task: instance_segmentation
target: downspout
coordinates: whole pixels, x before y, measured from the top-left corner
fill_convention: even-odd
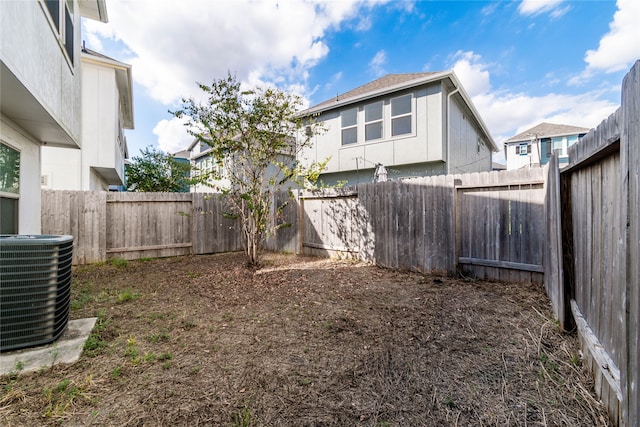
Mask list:
[[[447,118],[446,116],[447,124],[447,135],[446,139],[447,143],[446,169],[446,174],[450,174],[450,153],[451,149],[450,134],[451,134],[450,129],[450,100],[453,95],[459,92],[458,87],[454,91],[450,92],[447,96]]]

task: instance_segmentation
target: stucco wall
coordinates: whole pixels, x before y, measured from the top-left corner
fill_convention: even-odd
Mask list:
[[[417,164],[401,165],[386,168],[387,172],[387,178],[390,180],[439,175],[446,173],[446,167],[444,162],[438,161],[437,162],[421,163]],[[348,186],[355,185],[361,183],[368,183],[373,182],[375,171],[374,167],[355,171],[349,171],[325,174],[322,174],[319,179],[318,185],[333,186],[346,181]]]
[[[83,126],[82,130],[84,174],[89,178],[89,167],[113,168],[121,176],[122,170],[122,153],[118,160],[119,148],[117,142],[119,118],[118,90],[116,84],[115,69],[88,62],[82,62],[82,82]]]
[[[365,168],[373,168],[376,163],[381,163],[386,166],[424,163],[444,160],[443,139],[443,121],[441,84],[436,83],[429,86],[396,93],[358,104],[358,138],[356,144],[342,145],[340,113],[338,109],[323,113],[315,119],[324,123],[327,133],[314,137],[314,146],[300,154],[300,159],[306,164],[323,161],[327,158],[331,158],[326,169],[326,173],[356,171]],[[408,93],[413,93],[412,106],[412,133],[393,137],[391,133],[391,98]],[[365,142],[364,135],[364,105],[375,102],[383,99],[383,139]],[[356,105],[348,105],[344,109],[352,108]]]
[[[118,143],[120,107],[115,72],[113,68],[83,60],[82,69],[82,150],[51,147],[43,147],[42,160],[42,174],[48,176],[47,188],[58,190],[76,190],[91,191],[108,190],[109,184],[121,186],[124,181],[124,156]],[[109,177],[103,176],[99,173],[107,173]]]
[[[46,183],[43,188],[58,190],[89,190],[88,182],[86,188],[83,184],[83,180],[81,170],[81,151],[78,149],[51,147],[43,146],[41,150],[42,154],[42,175],[45,177]]]
[[[18,234],[40,234],[41,230],[41,221],[40,216],[41,208],[40,185],[40,144],[27,135],[21,128],[4,116],[0,115],[0,139],[3,143],[20,152],[20,191],[18,221]]]
[[[49,22],[47,13],[44,9],[43,3],[36,1],[0,1],[0,28],[2,28],[2,36],[0,42],[0,56],[3,62],[18,78],[29,91],[59,124],[78,143],[81,129],[80,114],[80,80],[79,76],[80,48],[80,20],[79,9],[76,3],[74,18],[75,61],[73,65],[69,64],[63,53],[63,47],[59,42]]]
[[[477,125],[468,112],[460,103],[458,96],[454,95],[450,98],[449,151],[448,172],[453,174],[474,172],[491,171],[492,167],[492,155],[491,150],[487,147],[486,142],[482,140],[480,131]]]

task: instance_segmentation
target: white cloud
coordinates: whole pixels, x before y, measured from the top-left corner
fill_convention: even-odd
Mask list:
[[[456,75],[460,80],[464,88],[471,97],[488,92],[491,87],[490,82],[490,75],[486,65],[481,62],[481,57],[473,52],[466,52],[458,51],[452,57],[455,62],[453,69]]]
[[[324,39],[326,33],[337,29],[347,21],[354,25],[359,23],[364,30],[368,19],[359,12],[386,3],[391,0],[346,0],[342,1],[308,0],[241,0],[227,1],[189,0],[188,5],[172,1],[144,0],[108,0],[109,24],[85,20],[83,35],[96,49],[132,65],[135,84],[151,99],[171,108],[183,98],[198,98],[202,96],[195,82],[210,83],[215,79],[225,77],[229,71],[241,81],[251,85],[274,85],[302,96],[308,96],[307,82],[308,70],[328,55],[329,49]],[[171,152],[184,148],[190,138],[175,119],[159,121],[153,130],[161,149]],[[117,46],[122,50],[116,53],[102,50],[102,46]]]
[[[585,57],[588,72],[598,70],[604,71],[608,73],[625,70],[631,67],[634,61],[640,58],[640,1],[636,0],[617,0],[617,10],[609,27],[609,32],[603,36],[597,49],[587,51]]]
[[[153,130],[154,134],[158,136],[158,145],[162,151],[172,154],[185,149],[193,142],[194,138],[192,135],[188,134],[184,125],[186,120],[173,117],[171,120],[163,120],[159,121]]]
[[[518,7],[519,12],[524,15],[535,15],[547,12],[557,13],[558,7],[564,0],[523,0]]]
[[[589,92],[578,95],[558,94],[554,93],[542,96],[531,96],[521,93],[506,93],[496,92],[473,97],[473,101],[493,135],[497,143],[506,139],[541,122],[547,122],[585,127],[594,127],[613,112],[617,106],[601,98],[601,92]]]
[[[327,55],[329,50],[322,38],[327,31],[338,26],[344,21],[355,17],[361,2],[354,0],[336,2],[316,1],[223,1],[191,0],[187,6],[174,2],[151,0],[139,0],[133,1],[113,0],[108,2],[110,23],[106,24],[87,21],[85,27],[90,38],[98,35],[122,42],[133,52],[133,58],[117,58],[132,64],[134,79],[154,98],[167,106],[197,90],[195,82],[199,81],[207,83],[216,78],[224,77],[228,71],[235,72],[240,80],[246,81],[251,73],[259,71],[261,80],[272,81],[281,75],[293,85],[305,80],[307,70]]]
[[[86,40],[87,49],[88,48],[98,52],[102,52],[104,49],[102,42],[102,40],[94,33],[90,33],[84,32],[83,35],[83,42],[84,44]]]
[[[578,95],[555,93],[539,96],[535,96],[507,91],[493,91],[490,80],[490,65],[483,63],[480,56],[472,52],[458,52],[452,57],[456,61],[453,67],[463,86],[470,95],[476,108],[488,127],[494,139],[499,146],[506,139],[541,122],[547,122],[593,128],[619,107],[604,98],[609,89],[594,90]]]
[[[373,74],[377,77],[379,77],[385,74],[384,66],[387,60],[386,52],[383,49],[377,52],[369,63],[369,66]]]

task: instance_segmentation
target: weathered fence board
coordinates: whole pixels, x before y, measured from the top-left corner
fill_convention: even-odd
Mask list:
[[[267,236],[264,247],[268,250],[277,251],[282,251],[290,253],[297,253],[299,246],[299,232],[298,205],[297,201],[290,196],[288,192],[283,191],[272,194],[272,208],[274,214],[272,220],[276,228],[275,234]]]
[[[106,199],[107,193],[101,192],[63,191],[59,192],[48,190],[42,190],[42,229],[44,234],[60,235],[65,234],[74,236],[74,243],[73,260],[74,264],[82,264],[103,261],[106,257]],[[80,240],[78,236],[84,236]]]
[[[553,155],[545,171],[547,177],[545,189],[546,238],[547,248],[544,252],[544,268],[546,292],[550,299],[555,316],[559,321],[563,329],[568,329],[570,318],[569,298],[566,298],[567,290],[564,284],[563,251],[563,241],[561,219],[561,186],[558,157]]]
[[[192,199],[190,194],[180,193],[107,193],[106,207],[107,237],[106,246],[107,258],[136,259],[146,257],[158,257],[192,254],[191,225]]]
[[[624,225],[621,221],[620,209],[627,203],[622,200],[621,164],[619,151],[620,143],[620,109],[597,128],[581,139],[577,147],[570,151],[571,164],[561,173],[570,179],[571,208],[564,211],[571,216],[573,261],[572,274],[574,282],[571,308],[577,324],[587,359],[596,379],[596,392],[607,406],[612,420],[621,420],[622,391],[619,372],[626,363],[626,339],[625,308],[626,280],[619,280],[619,270],[625,270],[624,256],[620,256]],[[602,365],[601,360],[608,360]]]
[[[544,208],[543,174],[541,170],[522,170],[503,173],[491,173],[428,177],[408,180],[361,184],[349,189],[302,192],[300,199],[302,252],[323,255],[349,254],[385,267],[430,272],[454,272],[458,264],[464,264],[470,275],[508,281],[543,282]]]
[[[560,172],[559,186],[555,174],[549,174],[547,186],[547,234],[549,242],[549,251],[545,259],[546,287],[556,314],[565,325],[569,322],[568,301],[576,324],[587,365],[594,375],[596,392],[606,407],[613,422],[625,426],[640,425],[639,362],[640,258],[639,246],[640,238],[639,210],[640,188],[640,61],[637,61],[623,82],[621,107],[569,150],[570,164]],[[560,209],[554,207],[556,198],[561,201]],[[560,219],[554,216],[560,211]]]
[[[620,211],[621,224],[628,224],[626,230],[627,246],[616,255],[626,257],[626,270],[619,275],[619,280],[626,282],[626,329],[627,333],[626,366],[621,367],[621,379],[623,399],[622,417],[628,426],[640,426],[640,61],[637,61],[633,68],[625,77],[623,83],[621,108],[624,127],[621,137],[621,162],[620,177],[622,185],[622,194],[627,194],[626,209]]]
[[[74,265],[104,261],[111,258],[135,259],[149,257],[156,257],[236,251],[242,249],[242,234],[239,230],[239,221],[227,216],[228,207],[224,199],[219,194],[187,193],[120,193],[43,190],[42,231],[46,234],[70,234],[74,236]]]
[[[463,270],[474,276],[513,282],[543,282],[543,251],[545,235],[543,169],[525,169],[525,170],[501,173],[477,173],[466,175],[461,175],[456,178],[456,231],[458,261]]]
[[[243,249],[242,240],[242,231],[238,220],[229,216],[228,213],[230,209],[225,199],[221,194],[202,193],[191,193],[193,200],[192,212],[193,220],[192,232],[193,248],[194,254],[203,254],[236,251]]]
[[[300,238],[303,252],[315,255],[336,255],[340,254],[352,256],[360,251],[360,234],[361,224],[358,215],[357,202],[357,192],[350,189],[339,189],[335,190],[327,189],[315,192],[307,191],[301,192],[299,200],[302,206],[302,217],[300,221],[302,229]]]

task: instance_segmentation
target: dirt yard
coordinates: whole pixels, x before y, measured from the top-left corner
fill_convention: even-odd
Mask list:
[[[63,425],[68,426],[499,426],[608,425],[606,416],[594,397],[590,377],[582,367],[576,335],[562,333],[552,318],[549,304],[541,286],[495,283],[390,271],[360,263],[265,253],[263,268],[257,271],[246,270],[242,253],[121,262],[75,268],[71,318],[99,317],[80,362],[31,374],[21,373],[0,378],[0,424],[7,426]]]

